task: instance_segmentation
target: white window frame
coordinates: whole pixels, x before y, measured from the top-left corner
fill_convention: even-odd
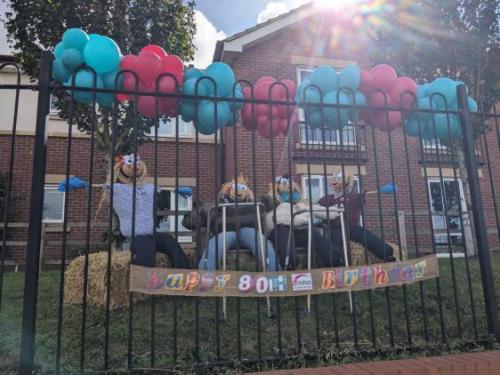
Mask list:
[[[175,188],[169,187],[160,187],[161,190],[165,190],[170,192],[170,211],[175,211],[175,201],[176,197]],[[167,232],[173,235],[175,234],[175,214],[169,215],[169,226]],[[189,243],[193,242],[193,236],[180,235],[177,240],[180,243]],[[192,197],[187,197],[187,208],[181,208],[179,204],[179,211],[192,211]],[[176,220],[182,219],[185,213],[179,213]],[[183,225],[179,222],[179,232],[183,231],[181,227]],[[179,199],[180,204],[181,199]]]
[[[321,128],[314,128],[308,127],[308,130],[313,132],[317,141],[311,141],[311,139],[306,140],[306,138],[302,136],[303,132],[308,131],[305,122],[305,116],[303,108],[298,108],[299,132],[299,139],[301,144],[319,145],[323,145],[323,136]],[[340,137],[340,131],[331,129],[325,129],[325,140],[324,144],[332,146],[341,146]],[[356,139],[356,130],[354,126],[348,125],[343,130],[343,135],[347,132],[351,132],[353,136],[348,136],[348,140],[342,143],[343,146],[354,146],[357,144]],[[301,72],[311,72],[316,68],[312,67],[297,67],[296,69],[297,83],[297,87],[301,82]],[[335,132],[335,137],[336,141],[327,140],[328,136],[328,132]]]
[[[57,107],[55,105],[56,102],[57,104],[58,98],[53,94],[50,95],[49,108],[49,113],[53,115],[57,115],[59,111]]]
[[[62,208],[61,219],[57,220],[49,219],[42,218],[42,222],[45,223],[63,223],[65,218],[65,192],[58,192],[63,195],[62,196]],[[47,190],[53,190],[58,191],[58,186],[56,185],[52,185],[48,184],[44,186],[44,197]],[[45,204],[45,199],[44,201],[44,206]]]
[[[307,181],[309,177],[310,176],[306,174],[301,176],[301,186],[305,199],[309,199],[308,195],[309,193]],[[326,195],[326,194],[324,190],[324,175],[310,174],[311,179],[319,179],[320,181],[320,198]],[[357,188],[357,192],[359,192],[359,176],[355,175],[356,176],[353,176],[356,183]],[[327,179],[331,180],[332,176],[330,175],[326,175]],[[329,188],[330,184],[330,183],[328,180],[327,185]],[[331,192],[326,192],[329,193]]]
[[[425,139],[421,139],[424,150],[446,151],[448,149],[447,146],[442,144],[438,138],[437,140],[434,138],[429,140]]]
[[[176,118],[170,118],[170,131],[166,132],[161,131],[161,124],[167,124],[167,120],[160,118],[159,121],[160,122],[158,130],[158,138],[175,138],[176,134]],[[180,116],[179,119],[179,138],[193,138],[194,130],[193,122],[184,122]],[[153,125],[148,133],[149,136],[154,139],[155,135],[155,129]],[[183,126],[187,127],[187,131],[183,133],[182,128]]]
[[[438,177],[428,177],[427,182],[427,195],[432,211],[431,183],[437,183],[441,184],[441,195],[443,207],[443,211],[442,215],[431,213],[432,216],[443,216],[447,220],[445,216],[444,209],[445,206],[443,184],[447,181],[455,181],[455,179],[451,177],[443,177],[442,180]],[[466,237],[461,239],[465,246],[467,246],[467,242],[468,230],[465,221],[468,216],[463,187],[463,183],[461,178],[457,178],[459,189],[462,215],[461,225],[463,225],[463,231]],[[434,233],[433,243],[434,243],[436,247],[448,247],[449,245],[454,246],[448,243],[448,231],[443,234],[439,233],[438,235],[446,236],[446,242],[440,243],[436,242],[436,233]],[[450,233],[450,237],[462,237],[462,228],[460,231],[455,233]],[[437,253],[438,257],[449,257],[448,251]],[[453,257],[464,257],[464,252],[453,252]],[[433,232],[435,232],[434,225],[434,220],[432,217]],[[444,225],[447,227],[446,220]],[[468,252],[473,249],[467,249]]]

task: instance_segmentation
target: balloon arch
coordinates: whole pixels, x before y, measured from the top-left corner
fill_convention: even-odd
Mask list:
[[[61,40],[55,47],[52,74],[54,79],[66,86],[115,90],[124,90],[121,94],[75,90],[73,94],[76,101],[85,104],[93,103],[94,95],[99,106],[110,106],[116,101],[134,101],[141,116],[150,118],[181,115],[185,122],[193,121],[196,128],[201,134],[214,134],[218,129],[235,125],[241,112],[241,122],[244,128],[257,131],[266,138],[287,134],[289,129],[297,124],[296,105],[304,110],[306,124],[314,128],[325,126],[332,129],[340,129],[352,121],[362,120],[383,131],[392,131],[404,125],[407,135],[425,139],[458,137],[461,133],[458,117],[457,86],[464,83],[447,78],[438,78],[429,83],[418,85],[412,78],[398,76],[394,68],[386,64],[380,64],[369,70],[360,69],[358,65],[350,65],[339,71],[328,65],[321,65],[313,71],[309,80],[303,81],[297,89],[295,82],[287,79],[279,81],[272,77],[262,77],[253,85],[242,86],[230,66],[221,62],[212,63],[204,70],[189,68],[184,71],[184,63],[177,55],[170,55],[159,46],[150,44],[141,49],[138,55],[122,55],[119,47],[111,38],[97,34],[88,34],[79,28],[72,28],[65,31]],[[469,109],[477,112],[477,103],[469,97]],[[158,94],[171,94],[171,96],[154,96]]]

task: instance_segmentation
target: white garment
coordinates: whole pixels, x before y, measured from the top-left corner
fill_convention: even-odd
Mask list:
[[[310,206],[308,201],[304,200],[292,205],[293,213],[297,213],[299,211],[305,211],[295,215],[293,222],[295,226],[307,225],[309,221]],[[291,226],[292,219],[291,221],[290,203],[286,202],[279,204],[276,208],[276,221],[278,225],[284,225]],[[314,203],[312,206],[313,214],[313,222],[319,219],[322,220],[326,219],[326,208]],[[273,219],[274,215],[273,209],[266,214],[266,230],[271,231],[274,227]],[[334,219],[339,216],[339,212],[336,211],[335,208],[329,208],[330,213],[329,216],[330,220]]]
[[[154,184],[136,185],[135,216],[135,236],[142,235],[149,235],[153,234],[154,228],[154,217],[153,213],[154,197]],[[128,238],[132,238],[132,219],[133,197],[133,184],[113,184],[113,208],[117,215],[120,222],[120,230],[123,235]]]

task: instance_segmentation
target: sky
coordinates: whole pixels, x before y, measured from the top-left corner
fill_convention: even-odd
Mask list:
[[[197,50],[195,54],[194,65],[200,68],[204,68],[211,63],[216,42],[243,30],[293,9],[310,1],[311,0],[197,0],[195,19],[197,24],[197,32],[194,41]],[[0,54],[9,54],[9,49],[6,40],[6,34],[3,22],[0,22]],[[0,3],[0,12],[1,18],[3,21],[7,6],[2,0]]]

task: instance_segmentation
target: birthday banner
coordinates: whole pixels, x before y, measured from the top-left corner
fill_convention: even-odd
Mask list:
[[[437,255],[431,255],[402,262],[385,263],[352,267],[326,268],[277,272],[214,271],[205,271],[162,268],[153,268],[131,265],[130,280],[130,291],[146,294],[215,297],[229,296],[234,297],[272,297],[295,296],[356,291],[408,284],[432,278],[439,277]]]

